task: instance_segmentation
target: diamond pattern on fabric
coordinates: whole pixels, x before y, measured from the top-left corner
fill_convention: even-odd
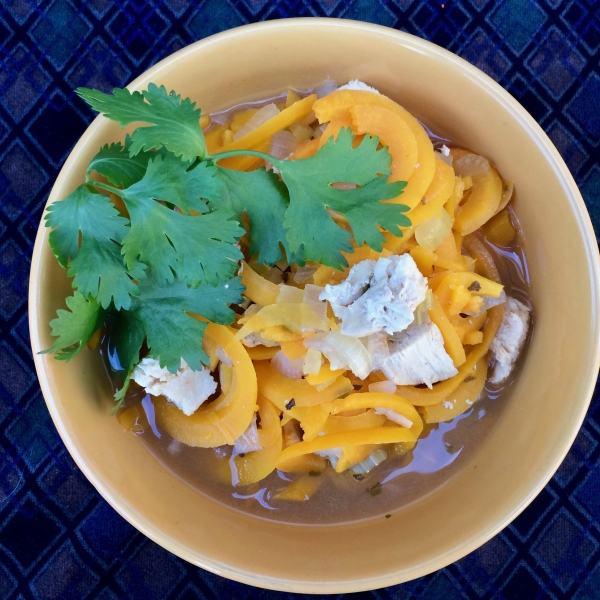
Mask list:
[[[27,317],[27,291],[31,251],[45,202],[64,160],[95,115],[73,93],[76,86],[97,87],[105,91],[124,85],[170,53],[208,35],[251,22],[301,16],[345,17],[382,24],[420,36],[452,51],[483,70],[521,102],[553,140],[578,182],[596,231],[600,234],[600,11],[595,0],[439,0],[435,3],[418,0],[169,0],[7,0],[0,5],[0,374],[0,596],[1,600],[60,599],[92,600],[153,599],[166,600],[225,599],[292,600],[306,596],[257,590],[198,569],[163,550],[134,529],[103,500],[75,465],[55,430],[37,384],[30,350]],[[355,596],[374,600],[449,600],[460,599],[537,600],[597,600],[600,596],[600,396],[596,390],[587,420],[559,470],[542,492],[512,524],[479,549],[438,573],[397,586]]]

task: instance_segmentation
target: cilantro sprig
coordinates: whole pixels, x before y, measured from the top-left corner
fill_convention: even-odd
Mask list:
[[[89,164],[85,181],[73,193],[49,206],[45,224],[52,229],[49,238],[55,257],[73,279],[74,295],[66,300],[68,310],[59,310],[51,325],[55,342],[50,350],[58,360],[70,360],[78,354],[103,323],[111,330],[109,350],[123,374],[124,383],[114,398],[122,404],[135,365],[139,362],[143,348],[173,373],[184,359],[193,370],[209,362],[201,343],[208,322],[232,324],[235,315],[230,306],[241,302],[244,289],[236,275],[242,255],[238,241],[247,233],[250,251],[258,263],[271,265],[283,258],[302,265],[307,259],[342,270],[348,263],[341,252],[353,252],[351,240],[381,251],[384,230],[401,237],[400,226],[410,226],[405,206],[381,202],[401,195],[405,182],[387,183],[391,160],[387,147],[379,147],[379,139],[366,135],[356,148],[350,129],[342,130],[336,139],[330,138],[312,158],[285,162],[258,151],[236,150],[208,156],[199,120],[202,112],[190,100],[152,84],[142,93],[115,88],[112,94],[81,88],[76,92],[94,108],[122,125],[140,124],[124,142],[102,146]],[[219,167],[220,160],[239,155],[260,156],[275,166],[280,175],[262,168],[246,173]],[[344,216],[349,226],[343,228],[334,219],[334,213]],[[356,184],[356,189],[336,189],[335,182]]]

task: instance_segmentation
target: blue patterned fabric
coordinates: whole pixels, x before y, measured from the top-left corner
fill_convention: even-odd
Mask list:
[[[73,97],[77,85],[107,89],[123,85],[173,51],[216,32],[250,22],[295,16],[329,16],[369,21],[407,31],[437,43],[472,62],[510,91],[533,115],[558,147],[579,185],[592,216],[596,232],[600,234],[600,4],[593,0],[469,0],[426,2],[407,0],[212,0],[116,0],[2,0],[0,8],[0,374],[0,599],[101,600],[128,598],[151,600],[244,598],[285,599],[299,596],[258,590],[220,578],[185,563],[145,538],[114,512],[85,479],[67,453],[51,421],[37,383],[29,345],[26,302],[30,257],[43,206],[63,161],[94,115]],[[357,596],[366,598],[448,600],[467,598],[541,599],[550,598],[593,600],[600,596],[600,404],[596,393],[586,421],[562,467],[536,500],[514,523],[480,549],[442,571],[403,585]]]

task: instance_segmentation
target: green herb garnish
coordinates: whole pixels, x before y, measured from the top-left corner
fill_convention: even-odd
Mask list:
[[[102,323],[110,322],[111,340],[124,375],[124,384],[114,397],[121,403],[144,342],[151,356],[174,373],[184,359],[193,370],[208,362],[201,340],[208,321],[230,325],[235,317],[229,305],[241,303],[244,289],[235,273],[243,256],[236,242],[247,232],[254,264],[272,265],[282,259],[302,265],[308,259],[340,270],[348,264],[341,252],[353,253],[351,238],[380,252],[384,238],[381,229],[401,237],[399,226],[409,226],[405,206],[380,202],[400,195],[406,182],[387,183],[391,160],[387,147],[378,148],[379,139],[368,136],[354,149],[351,129],[343,130],[308,160],[281,161],[259,151],[237,150],[209,156],[199,122],[201,112],[194,103],[151,83],[144,93],[115,89],[112,94],[81,88],[76,91],[90,106],[122,125],[140,124],[124,142],[102,146],[87,168],[86,181],[64,200],[53,203],[47,210],[46,225],[51,228],[50,243],[55,256],[73,280],[74,295],[66,300],[68,310],[60,310],[51,325],[55,342],[51,350],[59,360],[70,360],[82,349]],[[247,173],[219,167],[218,160],[242,155],[258,156],[274,164],[281,176],[261,168]],[[330,210],[345,216],[350,230],[337,225]],[[356,189],[335,189],[335,182],[356,184]]]

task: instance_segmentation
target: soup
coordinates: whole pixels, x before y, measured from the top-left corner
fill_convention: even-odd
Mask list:
[[[518,367],[499,385],[488,382],[476,403],[469,409],[448,420],[426,426],[413,449],[399,444],[388,444],[385,459],[367,472],[358,472],[349,469],[337,474],[331,467],[297,474],[277,468],[261,481],[240,486],[235,459],[238,454],[231,445],[208,448],[191,447],[170,436],[157,422],[153,398],[138,386],[132,385],[125,400],[127,408],[119,417],[124,427],[138,436],[162,465],[199,492],[233,508],[263,518],[294,523],[326,524],[346,522],[390,514],[440,487],[473,456],[501,415],[506,390],[518,375]],[[478,231],[474,236],[493,258],[507,295],[531,308],[528,293],[529,282],[522,238],[515,213],[510,206],[504,210],[510,225],[518,234],[507,243],[495,244],[490,241],[498,233],[493,231],[487,236]],[[241,131],[261,106],[284,104],[289,94],[256,103],[238,106],[212,117],[212,125],[206,132],[207,141],[219,139],[221,144],[230,142],[231,123]],[[290,135],[276,140],[275,154],[301,148],[301,144],[295,144]],[[449,142],[429,132],[433,145],[438,150],[453,145]],[[109,371],[117,385],[121,383],[119,379],[120,365],[108,363]],[[108,334],[103,341],[102,352],[108,357],[114,356]],[[281,271],[268,274],[271,278],[286,277],[287,264]],[[311,134],[305,130],[300,132],[295,141]],[[298,484],[292,496],[287,493],[293,483]],[[324,132],[313,125],[313,136]]]

